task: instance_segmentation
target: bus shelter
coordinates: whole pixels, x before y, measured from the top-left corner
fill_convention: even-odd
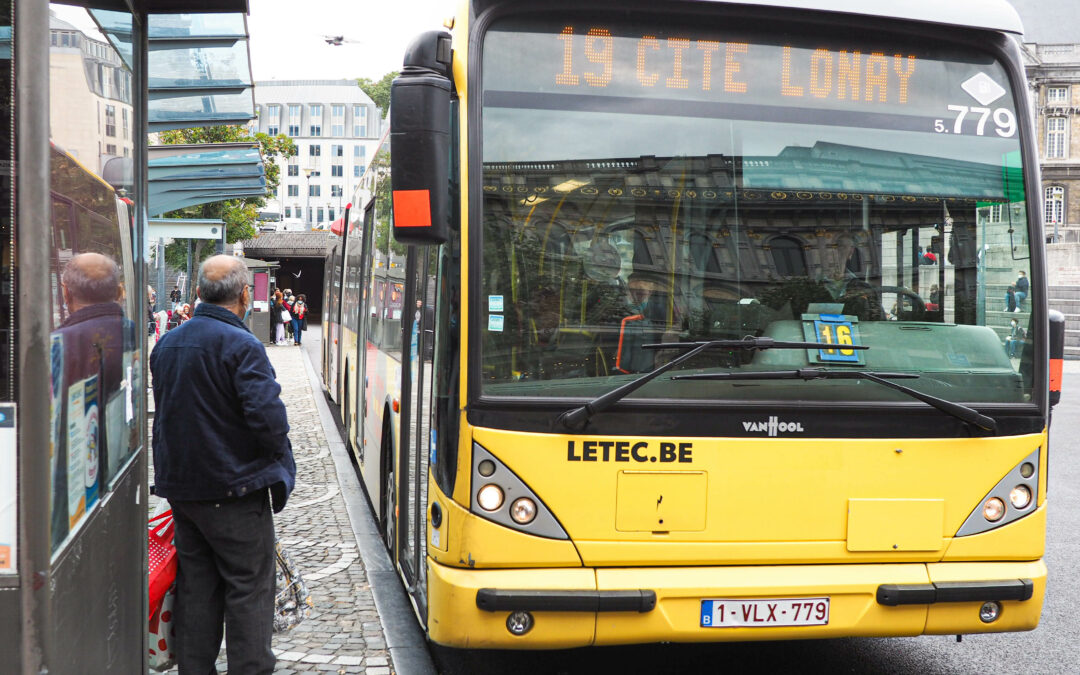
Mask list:
[[[245,123],[255,116],[247,45],[246,0],[71,0],[69,4],[0,0],[0,108],[8,118],[0,126],[0,417],[0,651],[4,673],[147,673],[147,571],[146,272],[148,214],[162,213],[162,197],[185,203],[215,202],[259,190],[260,167],[199,169],[179,159],[161,170],[175,180],[151,188],[147,133],[172,128]],[[228,160],[228,150],[213,157]]]

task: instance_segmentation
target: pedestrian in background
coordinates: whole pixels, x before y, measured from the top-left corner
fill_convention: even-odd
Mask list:
[[[209,258],[201,265],[196,293],[203,299],[193,318],[162,337],[150,358],[155,404],[153,443],[156,494],[168,500],[173,512],[178,562],[175,621],[177,663],[181,674],[204,675],[214,672],[224,630],[229,672],[257,675],[272,673],[276,659],[271,649],[274,610],[275,554],[273,513],[282,510],[294,484],[296,470],[288,435],[289,427],[275,374],[262,344],[242,323],[252,303],[245,264],[238,257],[220,255]]]
[[[305,294],[300,294],[292,304],[292,327],[295,344],[301,346],[303,326],[307,311],[306,298]]]
[[[285,331],[282,319],[282,311],[284,310],[282,294],[280,290],[275,290],[270,310],[270,314],[273,343],[279,346],[284,345],[285,337]]]
[[[1024,301],[1029,297],[1029,281],[1024,270],[1019,270],[1017,279],[1014,284],[1015,288],[1015,311],[1025,311]]]
[[[169,308],[174,310],[178,308],[181,301],[181,292],[178,286],[174,286],[174,289],[170,293],[171,308]]]
[[[289,317],[286,322],[287,340],[288,344],[295,344],[295,333],[294,328],[295,312],[294,308],[296,300],[295,296],[290,295],[286,293],[284,304],[285,309],[289,312]]]

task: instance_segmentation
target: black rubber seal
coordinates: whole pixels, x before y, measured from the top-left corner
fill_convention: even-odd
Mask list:
[[[487,611],[552,611],[575,612],[637,612],[642,613],[650,611],[656,607],[656,593],[651,590],[628,590],[606,591],[584,590],[555,591],[533,590],[513,590],[482,588],[477,591],[476,602],[478,608]]]
[[[877,602],[882,605],[890,606],[963,602],[976,602],[1018,600],[1022,601],[1031,599],[1033,595],[1033,583],[1031,579],[1014,579],[1006,580],[958,582],[942,582],[931,584],[911,584],[907,585],[889,584],[880,585],[877,590]]]

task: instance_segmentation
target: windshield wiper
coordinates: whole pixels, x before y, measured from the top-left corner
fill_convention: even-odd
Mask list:
[[[678,376],[672,376],[671,380],[770,380],[801,379],[805,381],[819,379],[865,379],[901,392],[926,403],[939,410],[987,431],[996,431],[996,421],[967,406],[929,395],[889,380],[896,379],[915,379],[921,377],[917,374],[888,372],[833,370],[821,368],[804,368],[799,370],[720,373],[703,373]]]
[[[721,340],[702,342],[680,342],[642,345],[646,349],[691,349],[687,352],[627,383],[611,391],[596,398],[582,406],[562,413],[555,421],[572,430],[581,429],[592,416],[607,409],[626,396],[661,374],[709,349],[729,349],[752,350],[781,349],[837,349],[838,345],[830,343],[778,341],[772,338],[748,336],[740,340]],[[865,350],[870,348],[863,345],[843,345],[843,349],[852,349]]]

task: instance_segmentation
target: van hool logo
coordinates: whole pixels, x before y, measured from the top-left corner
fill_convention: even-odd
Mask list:
[[[746,421],[742,422],[745,431],[766,432],[769,437],[776,437],[778,432],[805,432],[800,422],[780,422],[777,416],[770,416],[768,421],[758,421],[760,422]]]

